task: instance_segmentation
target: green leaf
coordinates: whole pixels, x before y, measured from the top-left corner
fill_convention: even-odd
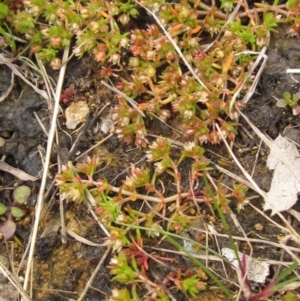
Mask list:
[[[13,24],[18,32],[24,34],[28,33],[29,31],[35,27],[35,21],[30,14],[26,11],[21,11],[14,15],[13,18]]]
[[[284,92],[283,96],[284,98],[287,102],[288,104],[290,102],[291,98],[291,94],[288,92]]]
[[[277,99],[277,101],[276,106],[279,107],[286,107],[288,103],[287,103],[286,99]]]
[[[7,5],[2,3],[0,3],[0,19],[4,19],[8,14],[9,9]]]
[[[269,30],[278,26],[276,22],[276,20],[274,16],[274,15],[275,14],[269,13],[265,15],[264,19],[264,23]]]
[[[288,10],[289,8],[290,10],[293,6],[297,5],[297,0],[288,0],[287,3]]]
[[[0,203],[0,215],[2,215],[6,213],[7,209],[7,208],[4,204]]]
[[[48,48],[43,48],[37,55],[38,58],[44,62],[49,62],[54,58],[55,58],[58,51],[54,49]]]
[[[24,210],[20,209],[22,208],[16,207],[11,207],[11,212],[12,216],[16,217],[14,218],[19,218],[24,216],[25,214]]]
[[[284,295],[282,300],[285,301],[297,301],[298,299],[296,292],[290,291],[289,291]]]
[[[13,195],[14,201],[18,203],[19,204],[24,204],[28,199],[31,193],[31,189],[27,186],[23,185],[18,187],[14,190]]]
[[[0,25],[0,33],[5,39],[8,43],[13,51],[16,51],[16,44],[14,38],[14,37],[9,26],[5,23],[4,24],[5,29],[6,27],[6,32]]]

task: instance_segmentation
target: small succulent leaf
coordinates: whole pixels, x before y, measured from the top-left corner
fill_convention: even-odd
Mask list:
[[[21,208],[16,207],[12,207],[11,210],[12,217],[13,215],[15,218],[22,217],[25,215],[24,209],[23,211]]]
[[[18,187],[14,190],[13,195],[14,201],[15,201],[20,204],[24,204],[28,199],[31,193],[31,189],[27,186],[25,185],[23,185]]]
[[[0,203],[0,215],[2,215],[6,213],[7,209],[7,208],[4,204]]]
[[[285,100],[289,103],[291,99],[291,94],[288,92],[284,92],[283,96]]]
[[[300,106],[299,105],[295,105],[292,109],[293,115],[296,116],[300,114]]]
[[[0,226],[0,233],[2,233],[3,237],[7,240],[11,238],[14,234],[16,230],[16,224],[13,220],[9,219],[6,222]]]
[[[9,10],[8,6],[6,4],[0,3],[0,19],[4,19],[8,14]]]
[[[276,105],[278,107],[286,107],[288,104],[286,100],[287,99],[278,99]]]

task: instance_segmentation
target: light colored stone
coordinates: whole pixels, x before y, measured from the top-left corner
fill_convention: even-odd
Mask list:
[[[76,103],[75,102],[70,105],[66,110],[65,112],[66,118],[66,125],[68,129],[72,129],[72,130],[76,128],[78,124],[84,122],[86,117],[89,112],[89,108],[86,102],[84,101],[80,101]]]

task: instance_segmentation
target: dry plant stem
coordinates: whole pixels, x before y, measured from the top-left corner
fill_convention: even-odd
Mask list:
[[[64,214],[64,200],[60,194],[59,197],[59,209],[60,213],[61,229],[61,233],[62,237],[61,240],[63,244],[65,244],[67,243],[66,236],[66,230]],[[60,167],[60,164],[59,165]]]
[[[166,294],[167,294],[171,301],[177,301],[177,300],[171,293],[166,286],[162,283],[161,279],[162,278],[158,276],[153,270],[154,269],[150,269],[151,276],[152,276],[163,289]]]
[[[110,245],[102,257],[97,266],[92,274],[85,287],[81,293],[77,301],[82,301],[85,296],[87,292],[87,291],[90,287],[91,286],[93,281],[103,264],[105,260],[108,256],[110,253],[112,249],[112,245],[111,247]]]
[[[230,215],[234,222],[236,226],[243,235],[250,249],[249,259],[250,258],[252,258],[253,252],[253,248],[244,230],[238,221],[235,215],[235,213],[234,215],[230,209]],[[240,300],[240,297],[243,292],[245,282],[247,281],[247,277],[249,269],[249,265],[246,265],[246,270],[244,271],[244,275],[242,279],[241,280],[241,285],[238,293],[237,300]],[[239,279],[239,274],[238,276],[239,271],[237,269],[237,275]]]
[[[260,141],[257,152],[256,153],[255,160],[251,174],[251,177],[253,177],[255,170],[256,166],[259,156],[262,144],[262,140],[260,140]]]
[[[200,8],[201,8],[206,11],[205,14],[209,14],[212,9],[213,9],[212,7],[205,4],[200,1],[200,3],[198,4]],[[215,10],[214,15],[219,18],[225,20],[227,17],[227,15],[223,13],[219,10]]]
[[[245,185],[255,191],[256,191],[256,189],[251,183],[240,177],[231,172],[224,168],[216,164],[213,165],[218,169],[218,170],[232,178],[238,182],[239,182]]]
[[[136,196],[138,199],[142,200],[146,200],[161,203],[159,202],[166,203],[167,203],[175,201],[179,198],[184,199],[182,198],[186,198],[190,196],[190,193],[186,192],[187,193],[181,193],[179,196],[178,194],[162,199],[155,197],[141,194],[137,193]],[[117,193],[121,192],[123,195],[132,196],[132,192],[128,191],[122,189],[121,191],[119,187],[110,186],[110,190]],[[85,182],[84,179],[83,182]],[[95,183],[96,185],[98,184],[96,183]]]
[[[221,257],[221,252],[219,243],[217,237],[214,232],[215,232],[212,226],[210,225],[206,225],[206,231],[204,231],[207,238],[210,236],[214,238],[214,240],[216,243],[218,250],[218,251]],[[223,259],[221,262],[226,279],[229,279],[225,265]],[[211,256],[208,253],[208,244],[205,246],[207,247],[206,252],[206,258],[207,256],[206,262],[207,260],[206,266],[208,269],[208,256]]]
[[[19,179],[23,181],[36,181],[39,179],[36,177],[34,177],[30,175],[19,169],[12,167],[6,163],[2,161],[0,161],[0,170],[7,172],[11,174]]]
[[[239,241],[248,241],[257,244],[262,244],[267,245],[265,244],[272,246],[276,248],[284,249],[286,250],[287,248],[292,251],[300,253],[300,249],[298,248],[293,247],[284,245],[282,244],[273,242],[266,239],[260,239],[248,238],[246,239],[242,237],[236,236],[232,236],[233,239]],[[218,236],[221,237],[228,238],[228,235],[219,233],[215,230],[214,229],[213,234]],[[204,233],[204,230],[194,229],[196,228],[191,227],[191,229],[197,230]],[[285,264],[290,264],[290,262],[289,262]]]
[[[249,256],[252,257],[253,250],[252,246],[247,237],[243,229],[233,213],[232,212],[230,209],[230,215],[235,225],[243,235],[248,244],[250,248],[250,252]],[[242,280],[242,282],[243,284],[246,280],[247,275],[249,266],[246,266],[246,269],[245,274]],[[238,293],[237,300],[239,300],[239,298],[242,293],[243,285],[241,285]],[[209,172],[208,174],[207,172],[207,176],[211,183],[215,186],[214,181],[213,180],[210,176]],[[219,245],[217,239],[216,240],[216,241],[219,253],[221,254],[221,250],[219,249]],[[214,228],[213,230],[213,234],[215,232]],[[226,275],[226,269],[224,269],[225,272]],[[215,188],[217,192],[217,188],[215,187]],[[222,267],[224,268],[224,266]]]
[[[100,244],[94,243],[88,240],[83,237],[80,236],[74,232],[70,229],[67,229],[67,234],[68,234],[73,238],[79,242],[83,244],[95,247],[102,247],[106,245],[104,244]]]
[[[56,121],[58,114],[59,110],[59,106],[60,96],[65,75],[66,68],[66,64],[61,67],[55,95],[55,104],[52,118],[51,127],[49,133],[47,147],[46,155],[43,174],[40,188],[37,201],[35,215],[35,219],[31,237],[30,248],[28,258],[28,263],[27,268],[25,274],[24,284],[23,286],[24,290],[28,290],[27,289],[31,267],[31,265],[33,258],[37,236],[38,228],[39,224],[40,216],[42,210],[44,198],[44,192],[48,175],[48,171],[50,163],[50,159],[56,128]],[[67,60],[69,51],[69,47],[66,47],[63,54],[63,62]]]
[[[101,84],[102,84],[114,92],[120,95],[126,99],[129,103],[142,117],[146,117],[144,113],[139,109],[137,104],[133,99],[129,97],[125,94],[116,88],[106,83],[105,81],[101,80]]]
[[[55,93],[53,89],[53,85],[52,87],[51,82],[49,77],[47,74],[46,70],[44,66],[40,60],[37,60],[38,65],[41,71],[41,73],[43,77],[44,83],[46,87],[47,91],[48,96],[53,95],[54,97]],[[49,115],[50,119],[53,113],[53,107],[54,103],[53,102],[53,98],[51,97],[52,98],[48,98],[48,105]]]
[[[100,227],[107,236],[110,237],[110,236],[109,232],[101,221],[99,221],[99,219],[94,211],[93,209],[92,211],[92,207],[96,207],[96,202],[95,200],[89,191],[86,188],[85,193],[86,195],[88,200],[87,204],[88,208],[95,219]]]
[[[16,289],[22,297],[22,300],[27,301],[32,301],[32,300],[25,291],[22,287],[21,283],[20,282],[18,278],[14,275],[6,268],[0,260],[0,271],[3,275],[7,277],[10,282]]]
[[[75,161],[77,161],[81,158],[87,155],[89,152],[103,143],[111,137],[113,136],[113,133],[110,133],[110,134],[100,141],[86,151],[77,157],[76,156]]]
[[[300,184],[300,175],[295,169],[288,159],[286,159],[286,158],[278,147],[274,145],[273,141],[272,141],[259,131],[259,130],[239,109],[238,110],[240,114],[250,126],[253,130],[258,136],[275,154],[278,160],[279,160],[288,168],[291,173],[297,180]]]
[[[166,253],[182,255],[183,256],[188,257],[188,255],[184,252],[169,249],[154,247],[148,247],[152,250],[154,250]],[[271,265],[275,265],[287,267],[294,263],[293,261],[287,261],[267,260],[263,260],[263,261],[268,263]],[[224,259],[214,255],[208,255],[208,258],[212,263],[213,261],[218,262],[222,262],[223,260]],[[194,254],[193,252],[193,257],[204,260],[206,259],[206,255]],[[278,244],[274,243],[274,247],[278,247],[280,248],[283,246]],[[233,236],[233,238],[239,240],[243,241],[243,239],[242,238]],[[217,234],[218,236],[223,237],[228,237],[228,235]],[[249,239],[254,242],[256,242],[260,240],[253,239]],[[261,240],[260,243],[264,243]]]
[[[258,54],[258,56],[256,60],[251,68],[247,73],[246,77],[240,85],[236,92],[234,94],[230,102],[229,112],[230,111],[231,113],[234,104],[242,89],[244,85],[261,61],[262,58],[264,60],[263,61],[258,72],[257,73],[253,82],[251,86],[246,94],[243,98],[243,103],[247,103],[255,91],[255,89],[258,83],[258,81],[262,72],[267,61],[267,57],[265,53],[267,49],[264,45],[260,52],[246,51],[240,52],[242,53],[235,54],[235,56],[242,54],[254,54],[254,55]]]
[[[289,230],[293,235],[296,242],[300,243],[300,237],[299,235],[283,216],[271,203],[268,198],[266,193],[262,190],[260,189],[256,183],[240,163],[232,151],[222,133],[218,125],[216,123],[216,127],[220,136],[225,144],[228,151],[235,162],[239,168],[243,173],[247,179],[251,182],[257,192],[263,197],[265,201],[269,204],[273,211],[273,213],[276,213],[286,225]],[[263,140],[268,140],[268,146],[271,147],[275,148],[275,147],[258,129],[249,121],[247,117],[238,110],[239,112],[248,123],[255,132],[259,133],[259,137]],[[276,146],[276,153],[278,150],[279,154],[279,157],[283,155],[280,152]],[[288,162],[290,164],[287,160],[284,161]],[[254,129],[255,127],[256,131]],[[261,137],[264,136],[264,138]]]
[[[140,1],[135,0],[135,2],[139,4],[142,7],[155,19],[157,23],[163,31],[164,33],[175,49],[177,53],[181,58],[187,67],[194,77],[203,88],[208,92],[210,92],[208,88],[206,86],[200,79],[186,59],[178,46],[174,40],[168,32],[164,27],[156,15],[150,10],[139,2]]]
[[[298,264],[299,265],[300,265],[300,261],[299,257],[290,250],[288,249],[290,248],[284,248],[285,252],[289,254],[293,260],[297,262]],[[280,243],[280,244],[286,246],[282,243]]]
[[[207,52],[215,43],[215,42],[219,40],[222,33],[223,33],[224,29],[226,29],[229,23],[230,24],[234,20],[238,12],[243,1],[244,0],[238,0],[240,1],[236,4],[235,8],[228,18],[229,19],[227,19],[227,15],[220,13],[224,16],[220,17],[221,19],[228,20],[224,24],[216,37],[213,42],[212,42],[207,46],[204,48],[204,52]],[[206,6],[205,4],[201,3],[199,3],[199,6]],[[215,10],[214,15],[217,16],[218,14],[217,10],[216,12]]]
[[[38,115],[35,111],[33,113],[35,117],[43,131],[46,136],[48,136],[48,132],[47,132],[45,127]]]
[[[141,253],[145,254],[147,258],[148,257],[152,259],[152,260],[156,262],[162,266],[165,266],[163,267],[168,268],[168,265],[157,259],[149,253],[148,253],[135,242],[133,237],[132,236],[131,234],[130,237],[131,238],[133,243]]]
[[[72,157],[76,150],[78,145],[79,144],[81,139],[83,135],[85,135],[88,130],[92,125],[93,127],[94,121],[98,119],[100,115],[106,107],[108,107],[111,103],[110,104],[109,102],[105,104],[92,120],[91,122],[87,123],[83,126],[83,129],[77,137],[72,146],[70,150],[69,149],[69,154],[68,159]],[[91,150],[89,149],[87,152],[88,152]]]
[[[0,54],[0,64],[4,64],[8,66],[14,74],[18,76],[27,84],[37,93],[41,95],[44,99],[48,100],[49,98],[48,94],[44,91],[38,88],[34,85],[28,80],[27,80],[25,76],[24,76],[19,72],[18,67],[14,64],[12,64],[8,58],[7,58],[2,54]]]
[[[266,7],[267,7],[267,11],[273,11],[274,13],[278,13],[287,16],[289,15],[289,9],[288,9],[286,4],[285,4],[274,6],[266,5],[268,4],[255,3],[255,7],[256,5],[258,8],[250,9],[246,12],[245,12],[238,14],[238,17],[247,17],[249,12],[250,13],[251,13],[255,11],[257,13],[261,13],[266,11]],[[260,6],[262,8],[259,8]],[[285,9],[287,10],[284,10]]]
[[[10,85],[3,95],[0,98],[0,102],[1,102],[9,95],[13,88],[14,84],[14,74],[12,71],[11,76],[11,78]]]
[[[254,188],[256,192],[258,192],[266,201],[267,197],[267,196],[265,192],[261,190],[248,173],[243,167],[238,160],[231,149],[226,140],[217,123],[216,126],[217,130],[225,145],[231,157],[232,157],[236,164],[243,173],[245,176],[247,178]]]
[[[282,292],[295,291],[300,287],[300,281],[296,281],[294,282],[293,282],[284,286],[278,290],[278,292]],[[299,293],[298,296],[299,298]]]
[[[131,168],[130,165],[129,167],[125,169],[114,178],[111,180],[111,184],[112,183],[117,180],[120,176],[128,172]],[[145,161],[147,157],[145,156],[143,157],[139,160],[133,163],[135,165],[139,164],[139,163],[144,161],[144,159]]]
[[[286,73],[291,74],[300,73],[300,69],[292,69],[288,68],[286,71]]]

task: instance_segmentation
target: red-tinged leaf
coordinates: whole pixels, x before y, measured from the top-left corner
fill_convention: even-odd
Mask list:
[[[180,17],[178,11],[172,8],[170,8],[170,9],[174,16],[178,19],[180,19]]]
[[[71,101],[72,101],[73,97],[76,92],[75,88],[73,84],[70,84],[70,86],[64,90],[62,94],[61,93],[61,98],[60,98],[62,102],[66,104]]]
[[[181,24],[177,24],[175,25],[170,29],[169,30],[170,35],[171,34],[175,33],[180,30],[183,26],[183,24],[179,23]]]
[[[16,230],[16,224],[12,219],[8,219],[5,223],[0,226],[0,233],[2,233],[3,237],[7,240],[11,238],[14,234]]]
[[[250,298],[250,301],[259,301],[268,299],[268,298],[274,294],[275,290],[276,281],[271,281],[262,291]]]
[[[223,66],[223,73],[227,73],[231,65],[233,60],[234,54],[232,51],[228,57],[227,57],[224,65]]]
[[[197,26],[193,29],[190,31],[190,33],[195,34],[199,32],[202,27],[199,25]]]
[[[296,116],[300,114],[300,106],[299,105],[295,105],[292,109],[294,117],[295,116]]]

